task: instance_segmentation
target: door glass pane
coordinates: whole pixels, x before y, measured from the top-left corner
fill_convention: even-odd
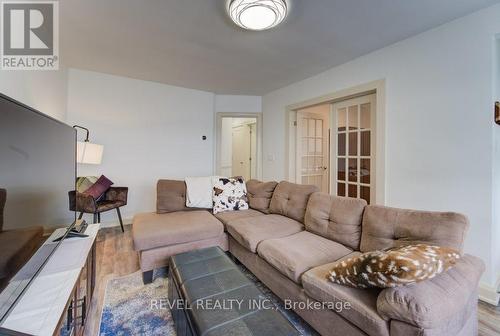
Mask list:
[[[349,163],[348,172],[349,177],[348,180],[353,182],[357,182],[357,159],[349,159]]]
[[[354,130],[358,129],[358,106],[356,105],[352,106],[349,106],[348,111],[348,116],[349,130]]]
[[[314,157],[310,156],[309,158],[308,156],[308,169],[310,173],[313,173],[315,169],[315,162]]]
[[[345,185],[346,187],[345,183],[337,183],[337,195],[340,196],[344,196],[346,195],[345,190]]]
[[[308,134],[306,134],[310,137],[314,137],[315,135],[315,128],[316,130],[315,124],[315,120],[313,119],[308,119]]]
[[[360,155],[363,156],[370,156],[371,154],[370,155],[371,150],[369,149],[371,148],[370,133],[372,132],[368,131],[362,131],[361,133],[360,131],[361,137],[361,151]]]
[[[307,138],[303,138],[302,141],[302,155],[307,155],[308,151],[308,140]]]
[[[316,151],[314,152],[318,155],[321,155],[323,150],[322,147],[322,139],[315,139],[316,147],[315,145]]]
[[[344,133],[340,133],[342,134],[338,134],[338,155],[341,156],[345,156],[346,154],[346,134]]]
[[[370,103],[365,103],[367,104],[362,104],[360,108],[361,119],[360,122],[360,128],[363,129],[367,129],[371,127],[370,123],[371,123],[370,107]]]
[[[323,158],[321,156],[317,156],[319,157],[316,157],[315,164],[315,168],[318,170],[320,170],[321,175],[323,171],[322,167],[323,165]]]
[[[351,197],[357,198],[357,185],[353,184],[348,184],[348,196]]]
[[[311,138],[308,139],[308,145],[309,143],[308,148],[307,155],[313,155],[315,152],[315,139]]]
[[[346,180],[346,159],[340,158],[338,160],[338,171],[337,178],[339,181],[343,181]]]
[[[360,162],[360,182],[363,183],[369,184],[370,182],[370,159],[361,159]]]
[[[360,198],[365,199],[369,205],[370,203],[370,188],[365,186],[361,186],[360,189]]]
[[[302,162],[302,167],[301,165],[302,171],[302,173],[307,173],[308,165],[308,158],[307,156],[303,156],[301,160]]]
[[[319,119],[317,119],[315,125],[316,129],[315,130],[315,136],[318,137],[322,137],[323,129],[323,120]]]
[[[355,156],[357,155],[358,143],[357,141],[358,137],[358,132],[350,132],[349,135],[349,155],[351,156]]]
[[[338,123],[337,121],[338,127],[338,131],[345,131],[346,129],[346,108],[341,108],[339,109],[338,110],[337,117]]]

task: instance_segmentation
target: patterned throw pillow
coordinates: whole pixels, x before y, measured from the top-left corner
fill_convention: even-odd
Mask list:
[[[219,178],[215,181],[213,189],[213,214],[225,211],[241,210],[249,208],[247,198],[247,191],[245,181],[240,177],[235,177],[231,178]]]
[[[432,246],[424,244],[417,244],[392,249],[385,251],[374,251],[365,253],[356,257],[346,259],[335,264],[333,268],[329,273],[328,277],[333,283],[359,288],[377,287],[386,288],[399,286],[421,281],[432,278],[438,274],[444,272],[454,265],[460,256],[456,250],[446,247]]]

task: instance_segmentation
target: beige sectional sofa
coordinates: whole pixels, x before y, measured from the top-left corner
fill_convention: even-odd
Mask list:
[[[151,280],[152,269],[168,265],[168,257],[177,253],[210,246],[219,246],[240,261],[291,308],[322,335],[422,335],[426,336],[457,335],[477,335],[477,286],[484,267],[481,259],[464,254],[456,266],[432,279],[420,283],[388,289],[356,289],[334,284],[326,278],[334,262],[365,252],[414,243],[425,243],[450,247],[462,251],[468,224],[467,218],[459,213],[428,212],[367,205],[364,200],[331,196],[317,191],[315,187],[282,182],[267,182],[249,181],[247,185],[250,209],[212,215],[209,211],[188,209],[184,206],[186,189],[183,181],[159,180],[157,213],[139,214],[134,218],[133,227],[134,244],[140,255],[141,268],[146,282]]]

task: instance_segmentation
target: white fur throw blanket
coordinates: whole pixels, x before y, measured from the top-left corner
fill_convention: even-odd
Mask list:
[[[196,208],[212,208],[213,206],[212,195],[214,182],[217,177],[215,176],[209,176],[207,177],[186,177],[185,180],[187,188],[186,199],[186,206]]]

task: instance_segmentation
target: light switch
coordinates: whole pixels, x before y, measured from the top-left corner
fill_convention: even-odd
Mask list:
[[[276,160],[276,158],[274,154],[268,154],[267,159],[268,161],[272,162]]]

